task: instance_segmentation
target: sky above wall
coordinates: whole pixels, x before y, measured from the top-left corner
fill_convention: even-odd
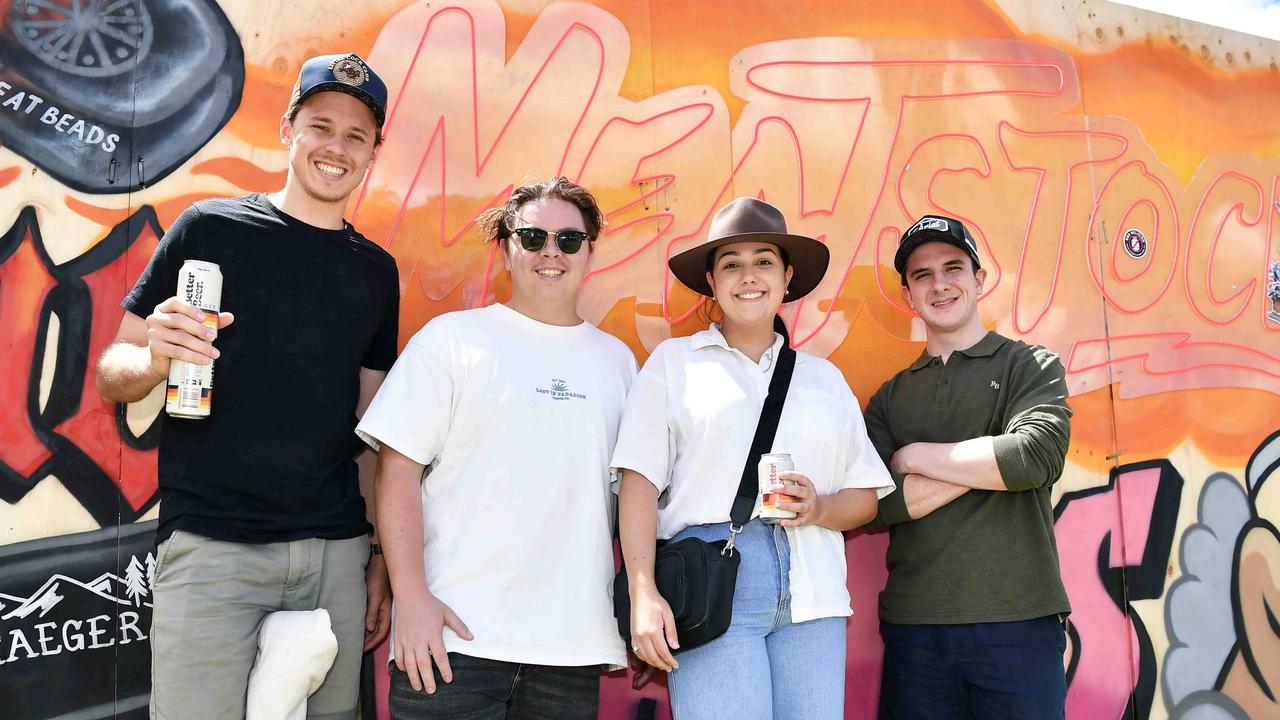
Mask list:
[[[1120,4],[1132,6],[1272,39],[1280,40],[1280,0],[1216,0],[1209,2],[1202,0],[1112,0]]]

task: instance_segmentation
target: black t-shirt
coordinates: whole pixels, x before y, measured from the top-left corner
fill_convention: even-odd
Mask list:
[[[399,299],[398,275],[393,257],[347,225],[340,231],[310,226],[277,210],[264,195],[256,194],[238,198],[199,201],[177,218],[122,306],[142,318],[175,292],[182,263],[190,258],[219,264],[223,276],[222,311],[233,312],[236,321],[218,333],[210,416],[200,421],[163,416],[158,465],[160,496],[159,543],[177,528],[220,540],[259,543],[311,538],[341,539],[369,532],[354,457],[363,447],[355,432],[360,368],[388,371],[396,357]]]

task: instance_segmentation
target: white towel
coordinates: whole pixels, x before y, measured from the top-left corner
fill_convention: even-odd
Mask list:
[[[247,697],[246,720],[306,720],[307,698],[320,687],[337,654],[337,640],[331,629],[330,617],[325,609],[311,611],[280,611],[269,614],[259,630],[257,658],[250,674]]]

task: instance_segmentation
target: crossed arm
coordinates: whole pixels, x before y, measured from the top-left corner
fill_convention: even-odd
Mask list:
[[[976,437],[953,443],[910,443],[896,448],[888,420],[884,388],[874,396],[866,411],[868,432],[874,445],[885,459],[901,491],[882,499],[873,528],[924,517],[972,490],[1015,492],[1049,486],[1061,475],[1069,442],[1071,410],[1066,402],[1064,371],[1055,356],[1045,353],[1016,369],[1013,380],[1018,389],[1010,399],[1004,431],[1001,435]]]

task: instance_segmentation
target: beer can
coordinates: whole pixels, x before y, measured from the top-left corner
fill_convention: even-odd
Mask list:
[[[783,473],[794,471],[794,464],[789,453],[771,453],[762,455],[758,467],[758,480],[762,503],[760,518],[767,523],[775,523],[783,519],[791,519],[796,517],[796,512],[777,508],[778,503],[792,501],[793,497],[782,492],[787,484],[779,476]]]
[[[166,412],[173,417],[192,419],[203,419],[210,415],[213,378],[213,363],[201,365],[173,359],[170,368],[166,393]],[[218,264],[188,259],[180,270],[176,296],[181,300],[202,310],[205,314],[203,324],[217,333],[222,287],[222,276]]]

